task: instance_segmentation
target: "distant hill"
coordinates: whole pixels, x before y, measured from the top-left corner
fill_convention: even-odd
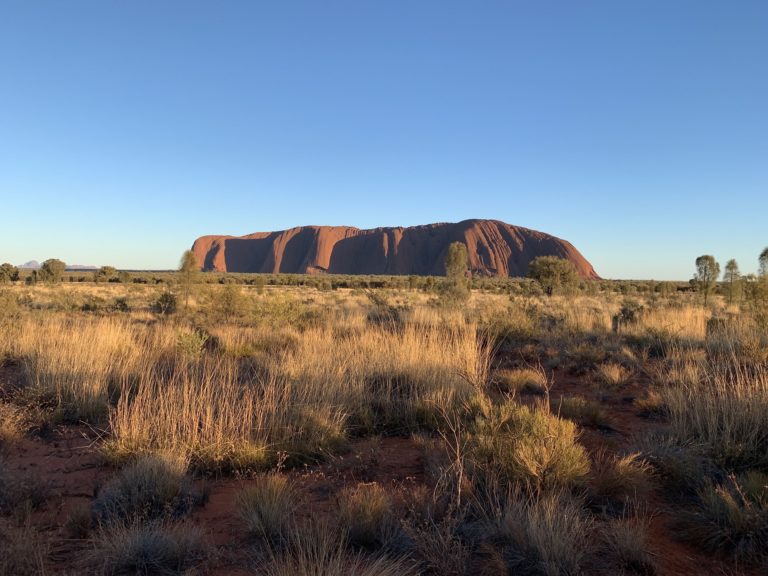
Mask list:
[[[32,270],[36,269],[40,269],[41,265],[38,261],[34,260],[32,260],[18,266],[19,269],[28,269]]]
[[[81,265],[75,264],[73,265],[67,265],[66,270],[73,271],[93,271],[98,270],[99,266],[89,265]]]
[[[66,268],[67,271],[93,271],[98,270],[99,267],[92,265],[84,265],[74,264],[72,265],[67,265]],[[32,260],[18,266],[19,269],[36,270],[41,268],[41,263],[35,260]]]
[[[538,256],[553,255],[571,260],[582,278],[599,278],[592,266],[571,243],[548,234],[494,220],[466,220],[458,223],[441,223],[410,227],[390,227],[365,230],[346,226],[303,226],[275,232],[259,232],[240,237],[224,236],[204,236],[197,239],[192,248],[203,270],[226,272],[370,274],[444,275],[444,258],[451,242],[463,242],[468,247],[469,265],[473,274],[488,276],[526,276],[530,260]]]

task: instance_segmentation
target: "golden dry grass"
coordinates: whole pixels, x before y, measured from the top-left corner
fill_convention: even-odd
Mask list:
[[[125,475],[155,456],[178,463],[172,478],[185,479],[188,467],[210,471],[251,472],[313,462],[341,452],[355,436],[427,434],[439,460],[435,479],[458,504],[423,530],[411,531],[418,553],[428,564],[461,567],[473,552],[460,535],[463,519],[458,506],[478,498],[479,487],[501,486],[517,496],[503,508],[507,543],[526,558],[516,567],[526,571],[532,558],[548,572],[578,571],[584,563],[584,533],[591,533],[596,507],[611,516],[637,509],[625,502],[642,500],[653,487],[651,466],[638,454],[590,460],[578,426],[606,426],[605,405],[590,398],[515,398],[514,391],[549,391],[553,379],[542,369],[519,369],[534,355],[601,382],[634,393],[649,375],[653,386],[639,393],[636,407],[666,420],[670,433],[664,440],[677,453],[708,459],[700,469],[727,473],[768,468],[768,386],[765,332],[745,313],[732,321],[720,310],[704,309],[693,301],[639,298],[642,312],[613,333],[612,319],[628,302],[620,295],[553,297],[474,293],[465,308],[451,309],[435,304],[433,296],[420,292],[388,289],[377,304],[363,291],[320,291],[300,288],[198,287],[189,310],[162,317],[151,312],[150,304],[166,286],[84,285],[12,287],[20,303],[6,317],[0,309],[0,360],[11,359],[0,402],[0,442],[13,443],[24,427],[24,410],[30,406],[60,421],[86,422],[102,433],[101,449],[115,462],[128,463]],[[344,547],[383,548],[400,533],[390,494],[373,483],[342,492],[339,516],[345,535],[283,536],[287,526],[294,527],[285,495],[263,490],[241,496],[244,518],[277,526],[268,540],[274,549],[264,568],[269,573],[301,573],[319,561],[327,570],[381,566],[381,573],[409,572],[411,561],[359,557]],[[99,536],[101,555],[116,566],[135,555],[187,549],[184,538],[153,549],[154,527],[127,525]],[[619,562],[630,564],[644,555],[641,530],[630,522],[618,523],[605,542]],[[707,503],[706,495],[688,474],[686,492],[700,505]],[[564,494],[574,488],[584,489],[590,508]],[[373,304],[391,311],[392,318],[371,313]],[[168,483],[173,495],[181,480]],[[120,297],[127,307],[112,305]]]

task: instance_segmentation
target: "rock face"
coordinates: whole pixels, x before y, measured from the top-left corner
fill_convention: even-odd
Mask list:
[[[404,228],[392,227],[365,230],[342,226],[304,226],[276,232],[260,232],[240,237],[224,236],[204,236],[197,239],[192,248],[203,270],[226,272],[304,273],[415,275],[443,275],[445,254],[451,242],[463,242],[468,248],[469,264],[473,274],[489,276],[526,276],[529,262],[537,256],[553,255],[571,260],[582,278],[599,278],[591,265],[569,242],[547,234],[493,220],[466,220],[458,223],[441,223]]]

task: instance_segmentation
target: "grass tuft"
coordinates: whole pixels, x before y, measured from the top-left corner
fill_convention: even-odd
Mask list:
[[[529,394],[544,395],[549,385],[548,379],[543,368],[524,368],[508,370],[499,370],[494,375],[492,381],[500,392],[507,394],[516,394],[520,393]]]
[[[145,456],[135,461],[122,470],[105,485],[92,505],[92,512],[95,523],[107,526],[149,521],[163,518],[178,518],[189,512],[198,499],[189,481],[184,474],[186,466],[184,462],[168,458],[163,459],[153,456]]]
[[[293,526],[293,517],[297,504],[297,495],[292,483],[285,477],[274,473],[257,477],[253,483],[238,494],[236,498],[236,506],[239,514],[251,536],[262,539],[274,544],[278,544],[286,541]]]
[[[341,526],[347,533],[349,543],[353,546],[371,550],[384,547],[391,543],[400,533],[399,521],[395,515],[392,499],[380,485],[375,483],[368,483],[344,490],[339,495],[339,522]]]
[[[207,552],[200,532],[193,527],[184,525],[152,524],[145,525],[130,525],[115,527],[108,530],[102,530],[96,539],[95,548],[91,555],[89,563],[103,576],[114,576],[131,574],[142,575],[172,576],[186,574],[189,569],[206,558]]]
[[[269,576],[415,576],[419,573],[414,562],[405,558],[391,558],[384,556],[365,557],[351,554],[347,551],[345,538],[330,526],[312,521],[309,525],[292,533],[285,547],[277,551],[273,551],[270,558],[261,565],[259,573]]]

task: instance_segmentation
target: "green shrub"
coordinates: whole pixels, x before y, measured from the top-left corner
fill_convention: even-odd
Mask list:
[[[185,357],[192,358],[197,358],[202,355],[209,337],[208,335],[203,332],[196,330],[188,332],[183,332],[178,335],[176,345],[176,349],[179,354]]]
[[[161,315],[169,315],[175,313],[178,305],[176,296],[172,293],[164,290],[152,304],[152,310]]]
[[[41,268],[35,272],[37,272],[37,278],[42,281],[52,283],[59,283],[66,268],[66,264],[60,260],[56,259],[48,259],[42,263]]]
[[[480,463],[499,473],[510,482],[523,484],[533,488],[552,488],[583,483],[589,471],[589,462],[585,449],[578,443],[576,426],[571,422],[559,418],[541,407],[533,409],[511,403],[490,407],[477,424],[472,450]]]

